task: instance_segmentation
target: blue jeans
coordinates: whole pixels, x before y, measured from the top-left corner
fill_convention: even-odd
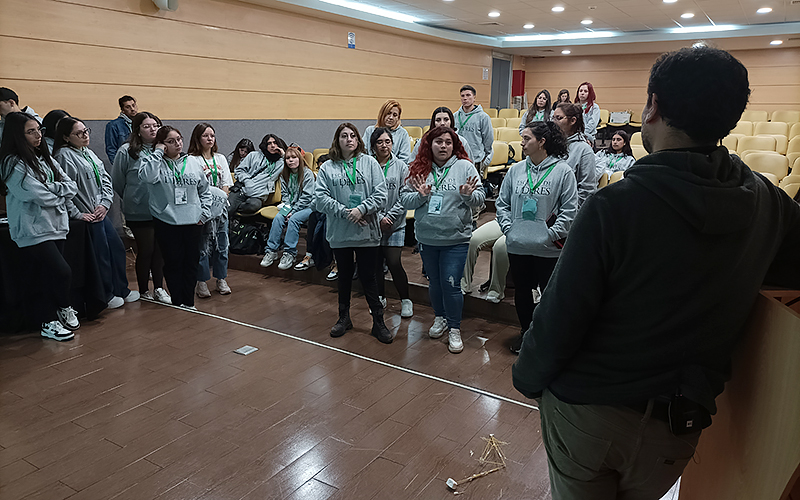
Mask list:
[[[469,243],[446,246],[434,246],[420,243],[420,252],[429,280],[429,293],[432,306],[436,317],[446,317],[449,328],[459,329],[462,316],[463,300],[460,284],[469,247]]]
[[[228,226],[228,218],[210,220],[205,225],[201,242],[200,262],[198,270],[197,281],[206,281],[211,278],[210,269],[213,268],[214,277],[218,279],[227,279],[229,245]]]
[[[103,221],[87,224],[91,235],[93,251],[96,257],[107,301],[116,296],[125,298],[130,292],[126,272],[126,255],[125,248],[109,217],[105,217]]]
[[[287,226],[286,233],[284,240],[284,251],[293,255],[297,254],[297,246],[299,239],[299,232],[302,224],[307,221],[312,212],[312,208],[306,208],[292,214],[287,225],[285,216],[279,214],[273,219],[266,247],[266,251],[276,252],[279,250],[284,226]]]

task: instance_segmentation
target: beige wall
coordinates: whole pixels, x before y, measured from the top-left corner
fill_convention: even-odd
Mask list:
[[[50,109],[63,108],[85,119],[107,119],[118,114],[117,98],[127,93],[136,96],[141,109],[150,110],[167,119],[373,119],[384,100],[394,98],[402,102],[404,118],[428,118],[432,109],[440,105],[457,106],[459,86],[469,82],[477,88],[480,102],[489,103],[490,82],[481,80],[483,67],[491,67],[491,50],[438,43],[305,17],[233,0],[183,0],[177,12],[159,12],[148,0],[3,0],[0,42],[0,86],[12,87],[21,97],[20,104],[32,106],[42,115]],[[348,30],[356,33],[356,50],[346,48]]]
[[[632,54],[603,56],[579,57],[529,58],[526,62],[526,89],[529,101],[543,88],[549,89],[554,99],[561,88],[568,88],[573,99],[578,86],[582,81],[590,81],[595,88],[599,107],[613,111],[620,111],[628,109],[641,111],[646,99],[646,89],[649,71],[659,54]],[[800,109],[800,48],[777,49],[738,51],[732,52],[748,69],[752,93],[749,108],[770,111],[777,109]]]

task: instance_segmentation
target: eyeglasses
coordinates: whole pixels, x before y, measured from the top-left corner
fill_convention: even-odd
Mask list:
[[[84,138],[89,136],[91,132],[91,128],[86,128],[82,130],[70,135],[74,135],[78,137],[84,137]]]
[[[31,136],[42,135],[43,135],[46,129],[43,127],[38,127],[40,128],[33,129],[26,131],[25,130],[25,135]]]

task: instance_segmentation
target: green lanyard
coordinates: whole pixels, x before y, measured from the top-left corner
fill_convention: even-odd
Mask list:
[[[344,168],[347,175],[352,184],[351,189],[355,189],[356,179],[357,157],[353,157],[351,164],[344,160]],[[352,175],[347,169],[349,164],[352,168]]]
[[[86,153],[84,149],[79,150],[84,157],[84,158],[92,164],[97,184],[99,188],[101,185],[101,177],[99,171],[99,169],[97,165],[91,157],[91,156]]]
[[[466,119],[462,121],[459,117],[459,125],[458,129],[459,131],[462,130],[463,127],[475,113],[471,113],[473,114],[466,115]]]
[[[289,197],[290,201],[294,202],[295,198],[295,194],[299,192],[299,173],[290,173],[289,184],[288,182]]]
[[[48,167],[46,176],[49,183],[50,181],[50,183],[54,182],[54,172],[52,168]]]
[[[272,176],[274,172],[274,166],[275,166],[277,162],[271,163],[265,156],[264,160],[266,167],[267,165],[268,172],[268,176]]]
[[[207,168],[211,171],[212,177],[212,185],[217,187],[218,169],[216,163],[215,158],[212,154],[212,162],[213,166],[208,164],[208,163],[204,157],[202,157],[205,164]]]
[[[546,172],[543,177],[540,178],[538,182],[534,185],[532,180],[531,173],[531,163],[529,159],[526,163],[526,169],[529,186],[531,190],[531,195],[533,195],[535,191],[548,176],[559,161],[555,161],[549,168]]]
[[[167,163],[175,177],[177,181],[180,181],[185,171],[188,156],[185,156],[183,162],[182,168],[179,174],[174,163],[171,159],[166,159]]]
[[[623,155],[620,155],[615,158],[609,161],[609,169],[613,169],[614,165],[623,158]]]
[[[544,121],[544,112],[542,111],[537,111],[534,115],[531,121]]]
[[[386,178],[388,174],[388,169],[391,162],[391,157],[386,163],[384,166],[383,171],[385,179]]]
[[[432,167],[432,172],[434,177],[435,185],[436,190],[438,191],[439,187],[446,177],[452,165],[446,168],[440,180],[439,178],[438,178],[436,173],[436,169]]]

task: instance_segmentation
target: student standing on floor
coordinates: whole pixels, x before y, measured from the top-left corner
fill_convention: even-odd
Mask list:
[[[42,322],[41,333],[43,337],[63,341],[72,339],[79,323],[69,298],[71,275],[71,268],[62,255],[69,225],[66,203],[77,193],[77,186],[53,161],[43,140],[39,122],[26,113],[10,112],[4,116],[5,129],[0,148],[0,195],[6,196],[10,235],[31,267],[30,278],[35,281],[40,294],[35,305],[37,319]]]
[[[376,160],[369,156],[355,126],[349,123],[342,123],[336,130],[329,153],[331,159],[324,163],[319,171],[315,190],[315,209],[326,214],[326,234],[339,268],[338,285],[338,297],[339,319],[330,332],[332,337],[339,337],[353,327],[349,313],[352,282],[355,267],[354,254],[357,262],[359,276],[373,319],[372,335],[384,343],[392,343],[393,336],[384,323],[384,309],[378,297],[376,271],[381,233],[377,212],[385,205],[387,198],[386,182],[380,166]]]
[[[42,119],[31,107],[27,106],[20,108],[19,105],[19,96],[12,90],[5,87],[0,87],[0,138],[2,138],[5,124],[5,118],[9,113],[16,112],[21,112],[27,114],[35,119],[41,124]]]
[[[520,136],[525,128],[534,122],[541,121],[550,121],[552,113],[551,106],[551,97],[549,91],[543,88],[537,95],[528,110],[526,110],[522,117],[519,127]]]
[[[429,279],[429,294],[436,318],[429,332],[431,338],[439,338],[449,329],[449,352],[458,353],[464,349],[460,330],[463,305],[463,299],[460,284],[472,230],[472,209],[482,206],[485,197],[477,170],[466,154],[457,133],[452,128],[436,127],[423,135],[418,156],[410,166],[408,179],[401,191],[401,200],[406,209],[415,209],[415,235],[420,244],[420,251]]]
[[[153,154],[154,142],[161,122],[158,117],[148,112],[141,112],[136,115],[132,121],[133,130],[128,143],[123,144],[117,152],[112,170],[112,183],[115,191],[122,199],[122,212],[125,217],[127,225],[133,233],[137,248],[135,266],[139,291],[142,298],[170,304],[172,300],[163,287],[164,276],[163,271],[164,262],[161,251],[155,238],[153,217],[150,212],[149,204],[148,187],[138,178],[141,162]],[[149,282],[152,273],[154,292],[149,292]]]
[[[378,118],[375,125],[371,125],[366,128],[362,137],[362,141],[366,145],[370,143],[370,139],[374,130],[380,127],[389,129],[392,136],[393,146],[392,153],[399,159],[404,162],[408,161],[411,153],[411,140],[409,134],[401,125],[401,117],[402,109],[399,103],[395,100],[388,100],[381,108],[378,114]]]
[[[580,106],[583,114],[584,130],[584,134],[593,146],[595,139],[598,125],[600,121],[600,111],[599,106],[595,103],[596,95],[593,86],[590,82],[583,82],[579,87],[577,93],[575,103]]]
[[[113,165],[116,154],[119,149],[130,137],[132,130],[132,121],[138,112],[138,107],[135,99],[128,94],[119,98],[118,102],[120,109],[120,113],[117,118],[108,122],[105,129],[105,142],[106,154]]]
[[[528,398],[540,398],[541,433],[547,454],[553,500],[659,499],[671,488],[693,456],[702,430],[716,411],[715,399],[731,376],[731,358],[762,284],[794,289],[800,287],[797,250],[800,246],[800,206],[718,143],[737,125],[750,94],[746,67],[727,52],[707,47],[687,48],[660,56],[651,70],[642,122],[643,145],[649,154],[628,170],[624,178],[592,195],[577,215],[555,271],[536,311],[513,371],[513,385]]]
[[[149,208],[153,217],[155,234],[164,255],[164,274],[171,293],[173,304],[194,310],[194,296],[200,257],[200,243],[204,224],[210,219],[212,199],[209,188],[209,183],[202,169],[193,162],[188,162],[188,156],[182,153],[183,140],[179,131],[171,126],[164,126],[159,129],[155,139],[155,147],[152,154],[144,158],[139,169],[139,178],[148,185],[149,197]]]
[[[197,168],[203,171],[212,189],[212,196],[215,206],[213,210],[214,216],[205,223],[201,240],[201,253],[195,292],[199,298],[209,298],[211,294],[206,283],[211,277],[212,268],[216,283],[217,291],[223,295],[231,294],[231,289],[227,282],[229,242],[228,231],[227,196],[233,183],[227,161],[223,155],[218,153],[214,127],[207,123],[199,123],[193,130],[188,150],[189,160]],[[225,211],[223,216],[218,209],[220,204]],[[225,196],[225,201],[220,200],[220,196]]]
[[[278,268],[282,270],[288,270],[294,265],[301,226],[308,220],[312,212],[315,184],[314,174],[306,164],[303,152],[297,147],[289,147],[284,157],[284,168],[280,178],[281,186],[281,203],[279,207],[279,212],[273,219],[264,256],[260,264],[264,268],[273,264],[277,257],[281,244],[284,227],[287,233],[283,239],[284,250],[279,263]]]
[[[405,241],[406,215],[407,211],[400,200],[400,190],[408,174],[408,166],[393,154],[392,139],[391,132],[385,128],[376,128],[370,138],[370,152],[378,162],[383,172],[386,181],[387,191],[387,201],[384,207],[379,210],[378,217],[382,233],[380,248],[381,252],[376,262],[376,276],[378,284],[378,292],[382,305],[386,308],[385,289],[385,278],[383,270],[384,259],[391,273],[394,285],[401,299],[401,317],[406,318],[413,316],[413,305],[410,299],[408,279],[401,260],[402,250]]]
[[[89,148],[90,138],[90,131],[81,120],[67,116],[60,120],[56,129],[54,149],[54,158],[68,176],[76,182],[77,190],[76,196],[67,202],[68,211],[71,218],[86,221],[91,235],[92,243],[109,308],[118,308],[126,302],[133,302],[139,300],[140,296],[139,292],[129,290],[126,272],[126,253],[123,243],[107,215],[113,201],[113,190],[111,178],[98,156]]]
[[[435,109],[432,114],[429,129],[437,127],[445,127],[454,128],[455,119],[451,110],[447,107],[442,106]],[[469,144],[463,135],[459,134],[459,138],[469,158],[473,158]],[[419,140],[415,145],[414,149],[407,163],[410,164],[417,156],[420,144]]]
[[[594,153],[588,143],[584,140],[583,129],[583,113],[579,105],[566,103],[558,104],[552,120],[561,128],[567,138],[569,155],[566,161],[573,170],[578,184],[578,208],[597,190],[598,178]]]
[[[562,241],[566,237],[577,210],[577,184],[572,170],[564,160],[568,154],[566,137],[557,125],[549,122],[532,122],[522,131],[522,146],[527,158],[513,165],[504,179],[496,205],[498,222],[505,236],[511,272],[515,287],[515,305],[521,328],[520,334],[511,345],[512,352],[518,353],[525,333],[529,328],[535,306],[532,293],[537,287],[544,293],[563,246]]]
[[[494,134],[491,119],[480,104],[475,104],[476,92],[475,88],[469,85],[463,85],[460,90],[461,106],[454,115],[454,121],[455,129],[459,134],[467,139],[472,155],[470,159],[475,165],[481,175],[491,163],[493,155],[493,148]]]
[[[236,182],[229,196],[229,217],[233,216],[238,212],[245,214],[252,214],[260,210],[269,197],[275,190],[275,183],[280,175],[284,166],[283,157],[287,148],[285,142],[274,134],[267,134],[262,138],[259,149],[248,154],[235,169],[234,174]]]

